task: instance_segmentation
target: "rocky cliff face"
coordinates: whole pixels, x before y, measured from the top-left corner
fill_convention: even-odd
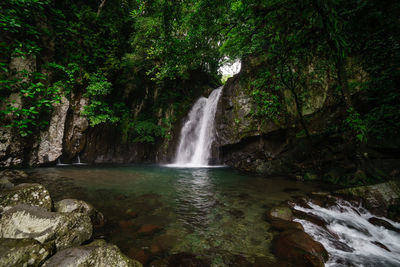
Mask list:
[[[245,80],[251,78],[251,74],[256,66],[250,62],[245,62],[240,73],[228,80],[224,88],[216,114],[217,142],[214,148],[219,154],[220,163],[228,165],[243,171],[255,172],[268,175],[293,175],[300,179],[310,179],[319,175],[328,175],[330,179],[335,179],[343,174],[356,172],[357,168],[356,164],[357,156],[353,145],[348,137],[351,133],[341,130],[337,130],[337,125],[342,125],[347,115],[345,108],[333,96],[334,82],[329,74],[319,78],[321,82],[317,85],[309,86],[313,89],[306,99],[303,107],[303,111],[310,137],[305,136],[303,128],[299,122],[294,101],[289,92],[285,92],[284,103],[285,115],[274,119],[265,120],[252,116],[256,108],[252,97],[248,89],[250,84]],[[386,155],[379,146],[371,141],[367,147],[365,157],[387,175],[398,172],[398,168],[394,162],[399,162],[399,157],[392,152]],[[357,80],[365,79],[365,74],[356,68],[350,79]],[[352,97],[356,100],[362,99],[362,92],[355,92]],[[385,164],[381,160],[385,158]]]
[[[123,141],[121,130],[118,126],[107,124],[101,124],[95,127],[90,127],[87,119],[80,114],[87,101],[85,98],[75,96],[69,100],[63,96],[61,103],[54,105],[54,109],[50,119],[48,128],[38,134],[27,139],[20,137],[16,131],[11,128],[0,127],[0,167],[51,165],[57,163],[58,160],[63,163],[75,163],[79,154],[81,162],[90,163],[138,163],[142,162],[149,163],[162,161],[167,162],[172,155],[174,146],[169,144],[177,140],[171,137],[179,133],[178,125],[172,129],[170,134],[171,138],[158,141],[154,143],[135,143]]]

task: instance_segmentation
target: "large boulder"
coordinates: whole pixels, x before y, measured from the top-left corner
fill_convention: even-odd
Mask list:
[[[309,235],[302,231],[295,229],[291,229],[293,230],[288,230],[281,233],[274,239],[273,246],[273,250],[276,256],[281,259],[288,261],[294,265],[300,267],[304,266],[317,267],[324,267],[324,262],[328,260],[328,254],[322,244],[318,242],[313,240]]]
[[[84,201],[75,199],[64,199],[60,201],[59,201],[54,204],[55,211],[57,212],[66,213],[70,213],[72,212],[85,214],[91,218],[92,222],[95,227],[103,226],[105,222],[104,215],[100,212],[95,209],[92,205]]]
[[[143,265],[135,260],[133,260],[122,254],[118,247],[114,245],[108,244],[103,240],[96,240],[91,243],[87,245],[78,247],[74,247],[65,249],[58,252],[44,263],[43,267],[78,267],[95,266],[99,266],[128,267],[140,267]]]
[[[6,239],[0,238],[0,266],[40,266],[51,254],[53,247],[49,244],[42,244],[37,241],[33,239]]]
[[[24,204],[20,204],[4,212],[0,220],[0,238],[13,238],[17,239],[28,238],[32,238],[42,243],[46,243],[48,242],[55,243],[57,250],[81,244],[90,238],[92,234],[92,226],[90,218],[86,215],[78,213],[70,213],[66,214],[53,212],[50,212],[42,208],[30,206]]]
[[[22,204],[28,204],[26,205],[41,207],[48,211],[50,211],[52,207],[52,201],[49,194],[48,190],[39,184],[21,184],[14,187],[4,191],[0,192],[0,210],[6,210],[17,205]]]
[[[355,197],[363,199],[365,204],[366,208],[372,211],[373,213],[381,215],[386,216],[387,211],[391,206],[400,204],[400,181],[388,181],[388,182],[367,186],[362,186],[344,189],[336,191],[337,194],[346,196],[351,197]]]

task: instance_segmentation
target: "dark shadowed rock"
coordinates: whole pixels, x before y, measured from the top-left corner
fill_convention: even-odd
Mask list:
[[[50,211],[52,207],[52,201],[49,193],[46,188],[39,184],[20,184],[10,189],[0,192],[0,209],[6,210],[19,204],[28,204],[26,205],[41,207],[48,211]]]
[[[92,234],[92,225],[90,219],[87,215],[76,213],[70,213],[66,214],[46,211],[44,208],[29,206],[24,204],[20,204],[4,212],[0,220],[0,238],[7,238],[21,239],[26,238],[33,238],[41,243],[54,242],[58,250],[69,247],[79,245],[90,238]]]
[[[175,254],[169,257],[167,266],[170,267],[207,267],[211,266],[210,260],[206,259],[202,259],[198,256],[194,254],[186,253],[182,252],[182,253]]]
[[[96,240],[91,243],[87,245],[83,246],[69,248],[62,250],[58,252],[44,263],[43,267],[85,267],[89,266],[120,267],[142,267],[142,264],[135,260],[129,258],[120,252],[117,246],[108,244],[103,240]]]
[[[367,220],[374,225],[383,227],[387,229],[395,232],[400,233],[400,229],[397,228],[392,225],[392,224],[385,220],[374,217],[371,218]]]
[[[0,266],[8,267],[15,266],[39,266],[51,255],[53,248],[51,244],[42,244],[37,241],[33,239],[16,239],[0,238]]]
[[[379,247],[380,247],[384,249],[389,252],[391,252],[391,250],[381,243],[377,241],[373,241],[372,243]]]
[[[271,228],[278,231],[284,231],[292,229],[296,229],[299,230],[304,231],[304,229],[302,225],[298,222],[293,221],[289,221],[278,219],[273,219],[275,220],[271,220]]]
[[[288,261],[294,265],[299,267],[304,266],[322,267],[324,266],[324,262],[328,260],[328,254],[322,244],[313,240],[309,235],[302,231],[298,230],[288,230],[281,233],[274,239],[273,244],[273,251],[275,255],[283,260]]]

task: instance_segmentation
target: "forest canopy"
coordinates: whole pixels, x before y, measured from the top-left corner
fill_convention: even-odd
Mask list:
[[[400,39],[399,23],[400,5],[399,1],[355,0],[280,0],[222,0],[218,1],[208,0],[96,0],[82,1],[60,0],[3,0],[0,4],[0,48],[1,116],[5,125],[17,129],[22,136],[28,136],[45,127],[53,104],[77,94],[83,94],[90,101],[81,113],[88,118],[92,126],[104,123],[118,124],[129,139],[140,142],[152,142],[159,137],[166,137],[174,122],[186,112],[196,97],[205,91],[195,83],[216,86],[221,83],[218,69],[227,57],[230,61],[257,58],[265,64],[255,70],[251,83],[251,95],[259,108],[254,112],[261,120],[273,118],[282,113],[282,89],[289,89],[295,96],[299,119],[307,132],[306,120],[301,111],[308,89],[306,81],[311,79],[310,73],[304,75],[306,66],[314,63],[316,71],[333,73],[337,93],[348,113],[346,128],[350,127],[360,142],[366,142],[369,137],[381,138],[388,134],[398,134],[400,127]],[[360,67],[368,78],[362,83],[348,80],[354,64]],[[361,90],[370,105],[358,107],[354,97],[355,90]],[[160,119],[158,113],[172,104],[174,117]],[[146,107],[137,115],[133,116],[131,111],[146,98]],[[33,60],[35,66],[15,68]]]

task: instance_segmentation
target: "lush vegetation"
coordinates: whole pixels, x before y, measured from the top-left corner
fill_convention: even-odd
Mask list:
[[[0,44],[1,120],[6,126],[14,128],[23,136],[28,136],[45,127],[52,108],[63,96],[70,100],[82,96],[88,101],[81,114],[88,118],[92,127],[105,123],[117,124],[126,142],[152,142],[169,137],[174,123],[185,114],[195,98],[204,92],[204,88],[219,85],[221,77],[217,70],[226,59],[233,60],[240,59],[252,68],[247,86],[256,106],[253,115],[260,120],[276,119],[288,113],[285,103],[289,95],[304,133],[309,136],[307,117],[303,113],[313,87],[328,80],[332,86],[328,94],[348,112],[338,129],[352,132],[351,137],[360,151],[368,140],[398,135],[400,127],[400,27],[399,23],[400,5],[399,1],[355,0],[267,0],[181,0],[177,1],[157,0],[104,0],[100,1],[42,0],[5,0],[0,2]]]

